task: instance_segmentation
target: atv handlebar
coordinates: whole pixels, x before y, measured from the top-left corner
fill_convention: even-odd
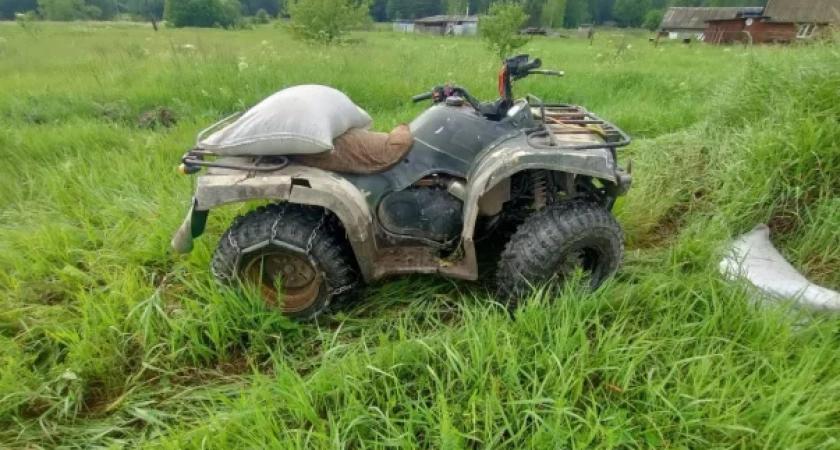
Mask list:
[[[432,92],[427,92],[425,93],[416,95],[412,97],[412,102],[416,103],[433,98],[434,93]]]
[[[530,74],[534,74],[550,76],[557,76],[561,77],[565,75],[566,74],[562,71],[544,70],[531,70],[527,73]]]
[[[476,109],[480,109],[480,101],[473,97],[464,87],[447,85],[446,87],[438,86],[434,88],[429,92],[413,96],[411,100],[415,103],[433,98],[433,103],[439,103],[445,101],[447,97],[454,96],[461,96],[472,106]]]

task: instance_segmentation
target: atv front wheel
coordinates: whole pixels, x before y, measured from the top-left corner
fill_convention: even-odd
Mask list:
[[[589,289],[594,290],[615,273],[620,264],[624,249],[622,228],[606,209],[593,203],[578,201],[569,201],[553,205],[529,217],[519,228],[510,240],[501,256],[497,277],[499,288],[511,310],[536,287],[545,284],[561,285],[570,278],[580,269],[589,279]]]
[[[352,264],[352,256],[349,245],[324,213],[318,209],[297,205],[270,205],[251,211],[237,220],[222,237],[212,258],[212,270],[215,278],[224,285],[257,287],[266,304],[279,309],[285,315],[302,320],[311,320],[324,312],[331,303],[348,300],[358,279]]]

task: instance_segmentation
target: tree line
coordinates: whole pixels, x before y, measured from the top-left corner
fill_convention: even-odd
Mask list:
[[[521,6],[528,16],[527,25],[555,28],[575,28],[582,24],[598,24],[613,23],[623,27],[657,27],[668,6],[763,6],[766,0],[349,0],[356,3],[366,2],[372,19],[378,22],[415,19],[438,14],[485,14],[493,4],[513,1]],[[296,0],[288,0],[291,5],[284,5],[285,0],[0,0],[0,18],[12,20],[17,12],[36,11],[43,18],[49,20],[110,20],[120,15],[128,15],[139,18],[164,18],[164,11],[173,11],[167,18],[177,26],[229,26],[239,18],[259,15],[275,17],[286,14],[288,7],[292,7]]]
[[[16,14],[33,11],[46,20],[64,21],[81,20],[111,20],[125,16],[139,20],[147,20],[152,16],[157,20],[164,19],[164,12],[167,7],[178,10],[184,10],[191,15],[220,17],[229,16],[231,21],[239,17],[257,16],[262,9],[270,17],[276,17],[285,11],[283,0],[0,0],[0,19],[11,20],[15,18]],[[213,22],[206,26],[214,26]]]

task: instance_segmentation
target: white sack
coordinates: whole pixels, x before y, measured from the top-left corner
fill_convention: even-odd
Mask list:
[[[224,156],[312,154],[332,150],[334,139],[352,128],[370,129],[372,118],[348,98],[344,93],[328,86],[314,85],[300,85],[280,90],[253,107],[236,120],[198,143],[199,148]]]
[[[800,305],[820,310],[840,310],[840,293],[819,286],[812,283],[793,268],[775,248],[769,238],[769,229],[764,225],[760,225],[736,240],[720,265],[721,272],[732,278],[742,277],[766,294],[779,299],[793,299]]]

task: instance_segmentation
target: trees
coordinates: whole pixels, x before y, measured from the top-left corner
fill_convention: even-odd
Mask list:
[[[622,27],[631,27],[635,28],[639,27],[644,23],[646,12],[651,9],[651,0],[616,0],[613,9],[613,17]]]
[[[567,3],[567,0],[546,0],[542,7],[540,22],[542,26],[552,28],[563,26]]]
[[[135,17],[135,20],[149,20],[152,24],[155,30],[157,30],[157,22],[164,17],[165,4],[164,0],[128,0],[125,4],[127,11]]]
[[[654,9],[647,12],[643,26],[643,27],[652,31],[658,29],[663,20],[664,16],[664,10],[660,9]]]
[[[38,5],[41,12],[45,19],[55,21],[65,21],[80,20],[89,18],[92,13],[98,16],[98,12],[91,8],[87,8],[83,0],[38,0]]]
[[[5,20],[10,20],[16,18],[15,13],[23,13],[29,11],[33,11],[38,8],[38,4],[37,0],[2,0],[0,3],[0,19]]]
[[[567,28],[575,28],[582,24],[591,21],[591,16],[587,0],[567,0],[564,21],[564,26]]]
[[[288,4],[288,12],[291,18],[291,29],[297,37],[306,40],[312,40],[327,43],[340,39],[347,31],[366,25],[370,20],[368,3],[358,3],[353,0],[291,0]]]
[[[446,14],[459,15],[465,15],[468,7],[468,0],[445,0],[446,10]]]
[[[490,7],[489,13],[479,19],[479,33],[493,51],[497,52],[498,56],[502,59],[511,54],[513,50],[520,48],[528,41],[526,37],[519,35],[519,31],[528,19],[528,16],[518,4],[510,3],[496,3]]]
[[[242,5],[242,11],[244,15],[256,15],[261,9],[268,13],[269,16],[276,17],[283,9],[283,0],[238,0]]]
[[[241,15],[241,5],[235,0],[166,0],[164,16],[169,24],[175,27],[208,27],[221,26],[227,28],[232,27]]]

